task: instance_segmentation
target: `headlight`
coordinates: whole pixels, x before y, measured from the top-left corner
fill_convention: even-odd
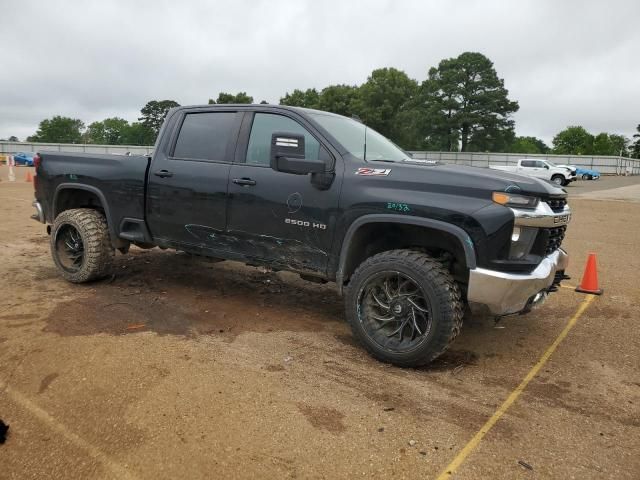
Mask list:
[[[535,197],[514,194],[502,192],[493,192],[492,197],[493,201],[499,204],[510,207],[517,208],[535,208],[539,202],[539,198]]]

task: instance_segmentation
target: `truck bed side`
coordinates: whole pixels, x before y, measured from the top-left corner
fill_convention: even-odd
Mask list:
[[[36,170],[35,190],[36,198],[42,205],[46,221],[51,224],[60,212],[72,208],[92,207],[103,210],[107,218],[113,243],[117,246],[121,226],[125,218],[144,220],[146,175],[150,161],[148,156],[132,156],[101,154],[40,152],[41,161]]]

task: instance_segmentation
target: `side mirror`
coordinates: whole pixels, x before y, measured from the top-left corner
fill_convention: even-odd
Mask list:
[[[273,170],[281,172],[302,175],[310,173],[321,173],[325,172],[325,163],[320,160],[305,159],[305,135],[282,132],[272,133],[270,159],[270,166]]]
[[[544,168],[548,170],[550,168],[549,165],[545,164],[544,167]]]

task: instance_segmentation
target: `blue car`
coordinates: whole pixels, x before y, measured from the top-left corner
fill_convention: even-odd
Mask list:
[[[593,180],[598,179],[600,178],[600,174],[598,171],[584,168],[580,167],[579,166],[576,170],[576,175],[584,180]]]
[[[22,152],[14,154],[15,165],[18,166],[22,165],[32,167],[34,164],[33,156],[34,158],[34,153],[29,153]]]

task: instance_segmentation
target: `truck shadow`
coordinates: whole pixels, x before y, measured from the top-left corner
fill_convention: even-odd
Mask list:
[[[343,333],[345,329],[342,300],[331,286],[307,283],[290,274],[276,274],[232,262],[210,263],[205,259],[193,258],[171,252],[135,250],[130,256],[117,256],[113,276],[100,282],[74,287],[90,293],[77,299],[58,304],[46,319],[45,331],[65,336],[91,335],[100,333],[118,335],[151,331],[161,335],[177,335],[191,338],[201,335],[218,335],[231,342],[242,332],[305,331],[326,331]]]
[[[294,332],[315,331],[327,334],[335,339],[337,348],[350,356],[361,355],[367,361],[368,357],[353,338],[344,318],[343,299],[336,293],[334,284],[320,285],[304,281],[290,273],[274,273],[232,262],[211,263],[205,259],[195,258],[169,251],[152,250],[146,251],[135,249],[129,256],[117,256],[112,277],[90,284],[70,287],[81,291],[76,299],[60,303],[45,317],[44,331],[64,336],[83,336],[99,334],[122,335],[153,332],[159,335],[170,335],[191,339],[204,335],[214,336],[226,342],[232,342],[240,335],[247,332],[266,333],[285,331]],[[484,349],[473,339],[492,329],[493,320],[480,317],[468,318],[455,346],[424,369],[430,371],[448,371],[474,365]],[[42,278],[51,278],[46,272],[40,272]]]

